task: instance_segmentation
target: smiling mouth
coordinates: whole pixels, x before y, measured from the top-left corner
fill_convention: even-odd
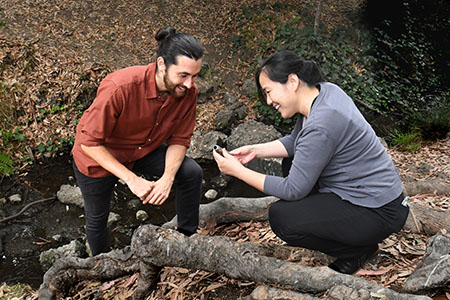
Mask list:
[[[275,108],[277,111],[280,107],[280,104],[279,104],[275,106]]]

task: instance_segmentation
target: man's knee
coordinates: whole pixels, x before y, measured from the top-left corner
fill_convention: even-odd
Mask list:
[[[185,158],[185,159],[182,164],[177,175],[178,178],[182,180],[199,181],[200,183],[203,178],[203,171],[200,165],[194,160],[190,158]]]

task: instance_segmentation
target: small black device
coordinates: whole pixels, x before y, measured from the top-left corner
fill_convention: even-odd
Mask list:
[[[218,153],[223,156],[223,151],[222,153],[223,148],[218,145],[216,145],[213,147],[213,151],[214,150]]]

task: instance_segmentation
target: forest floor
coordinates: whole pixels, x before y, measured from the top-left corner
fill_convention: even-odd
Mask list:
[[[0,27],[0,46],[1,86],[0,121],[7,128],[11,128],[9,136],[2,136],[2,142],[17,145],[10,153],[16,161],[25,162],[20,168],[23,172],[45,153],[39,147],[49,148],[60,145],[73,138],[80,110],[95,94],[95,88],[104,75],[117,69],[133,65],[146,64],[154,60],[156,45],[154,35],[159,28],[170,25],[179,31],[193,33],[206,48],[205,59],[213,68],[212,80],[217,80],[219,90],[211,100],[198,106],[198,128],[205,130],[213,129],[214,116],[223,105],[220,100],[226,90],[251,107],[254,103],[240,93],[243,80],[253,78],[249,68],[253,61],[242,61],[239,52],[234,51],[231,39],[239,28],[244,8],[256,5],[261,1],[244,0],[136,1],[106,1],[102,0],[86,1],[52,0],[44,1],[4,0],[1,5],[0,21],[6,24]],[[176,268],[164,268],[157,289],[148,299],[238,299],[249,294],[256,285],[251,282],[242,282],[206,272]],[[386,239],[381,246],[381,253],[376,261],[356,275],[395,289],[400,288],[422,257],[429,237],[403,231]],[[450,139],[424,144],[419,151],[407,152],[394,149],[388,150],[403,178],[428,179],[436,178],[450,183]],[[218,227],[210,230],[202,229],[200,233],[206,235],[221,234],[239,241],[251,241],[269,243],[281,243],[270,230],[267,223],[247,222]],[[136,275],[107,283],[85,282],[74,288],[74,296],[70,299],[95,298],[124,298],[136,288]],[[322,20],[326,25],[332,27],[338,24],[350,24],[344,11],[359,6],[360,0],[345,0],[336,5],[323,5]],[[412,200],[434,208],[450,211],[450,195],[414,195]],[[302,257],[301,251],[291,260],[312,266],[322,265],[326,262],[310,257]],[[288,2],[301,10],[308,3],[315,5],[315,1],[297,0]],[[0,284],[0,300],[11,295],[8,286]],[[36,292],[29,290],[26,299],[36,299]],[[253,111],[247,118],[257,118],[257,114]],[[265,1],[273,4],[277,1]]]

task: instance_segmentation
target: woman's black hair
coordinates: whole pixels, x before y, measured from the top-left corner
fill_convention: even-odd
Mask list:
[[[310,60],[304,60],[292,51],[286,50],[282,50],[262,61],[255,75],[256,83],[258,89],[258,93],[261,100],[265,100],[265,94],[261,86],[259,79],[260,75],[262,72],[266,73],[270,80],[284,84],[286,83],[290,74],[296,74],[300,80],[304,82],[309,86],[315,86],[323,80],[320,70],[314,61]]]
[[[184,33],[177,33],[175,29],[169,26],[169,27],[162,28],[156,33],[155,38],[158,42],[157,57],[162,57],[167,68],[173,64],[177,65],[177,56],[181,55],[197,60],[203,57],[203,49],[201,45],[195,37],[190,34]]]

